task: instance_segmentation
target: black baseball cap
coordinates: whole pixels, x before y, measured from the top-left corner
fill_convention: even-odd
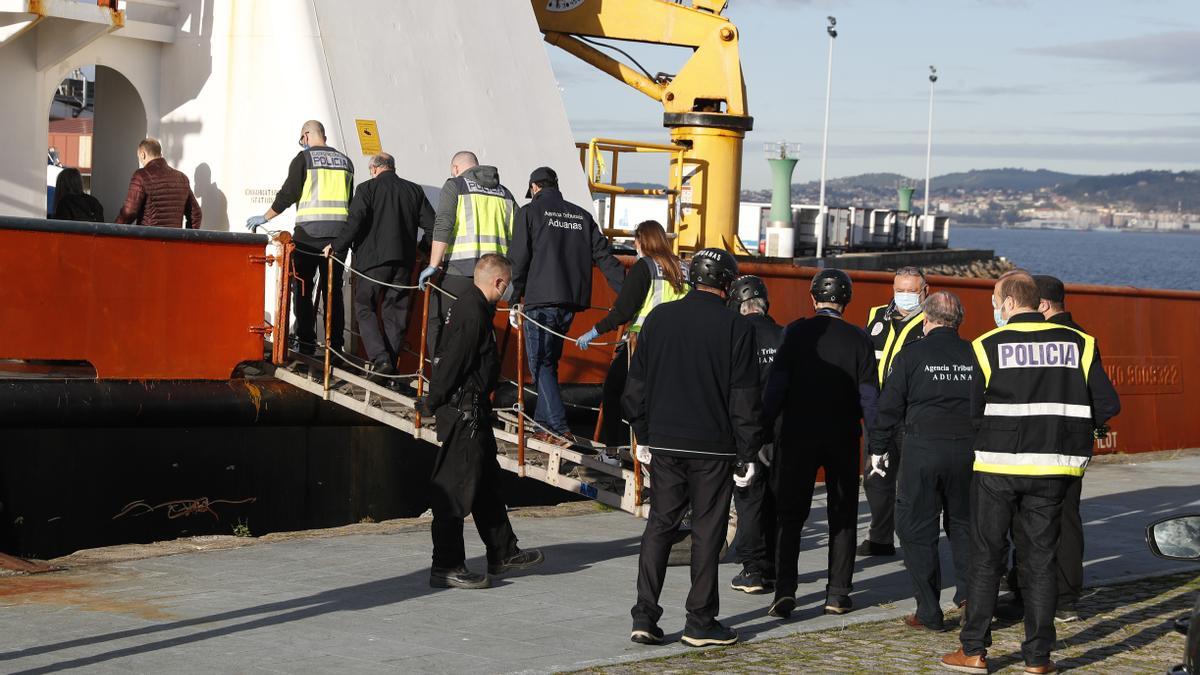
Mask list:
[[[557,186],[558,178],[556,173],[551,167],[537,167],[530,175],[528,183],[531,184],[543,181],[549,181]],[[527,188],[527,192],[525,196],[528,199],[532,197],[532,193],[531,188]]]
[[[1059,279],[1055,277],[1047,275],[1035,275],[1034,277],[1039,293],[1040,298],[1047,301],[1061,304],[1065,302],[1065,290],[1064,283]]]

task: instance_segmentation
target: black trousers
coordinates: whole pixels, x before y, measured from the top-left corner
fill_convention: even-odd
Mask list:
[[[827,596],[847,596],[851,592],[856,539],[859,478],[858,467],[859,441],[854,439],[841,444],[807,447],[787,443],[776,448],[771,483],[777,516],[776,571],[776,598],[793,597],[797,589],[798,561],[802,528],[810,513],[818,469],[824,468],[827,497],[829,540]]]
[[[757,475],[747,488],[733,488],[733,499],[737,514],[737,529],[733,545],[739,562],[745,569],[752,570],[768,578],[774,578],[775,569],[776,521],[774,499],[769,485],[770,468],[758,461]]]
[[[449,314],[449,310],[455,300],[449,297],[435,289],[431,289],[427,330],[427,352],[430,358],[436,355],[443,326]],[[470,289],[474,285],[473,277],[446,273],[435,279],[433,283],[457,298]]]
[[[912,579],[917,606],[916,616],[927,627],[941,626],[944,618],[940,603],[942,578],[938,543],[943,522],[951,545],[957,589],[954,598],[956,605],[967,598],[970,551],[970,494],[973,471],[972,439],[929,439],[910,433],[905,438],[905,450],[897,481],[896,524],[906,568]]]
[[[354,281],[353,301],[358,327],[368,359],[375,364],[387,363],[394,367],[402,346],[407,325],[409,306],[409,291],[391,288],[357,277]],[[410,270],[398,264],[377,266],[360,272],[372,280],[395,285],[410,285]]]
[[[327,295],[329,259],[320,254],[325,246],[334,242],[333,238],[308,238],[296,241],[296,253],[293,257],[293,269],[299,279],[292,279],[293,309],[296,325],[296,335],[301,353],[312,354],[317,350],[315,298]],[[342,268],[336,261],[333,266],[333,298],[325,301],[325,311],[332,311],[329,343],[335,349],[341,349],[344,343],[345,316],[342,289]]]
[[[1057,608],[1073,607],[1081,597],[1083,586],[1084,539],[1083,526],[1080,509],[1081,503],[1082,477],[1070,477],[1063,480],[1068,481],[1067,493],[1063,502],[1061,529],[1056,553],[1057,591]],[[1008,574],[1008,585],[1017,600],[1021,598],[1021,587],[1017,561],[1014,554],[1013,565]]]
[[[474,438],[466,434],[457,434],[447,442],[454,444],[475,444],[468,448],[447,448],[452,452],[459,452],[461,456],[470,456],[481,463],[478,481],[473,483],[474,493],[470,512],[479,535],[485,545],[489,564],[497,563],[517,553],[517,540],[507,514],[506,506],[499,492],[501,470],[496,459],[496,445],[489,426],[483,424]],[[433,519],[431,526],[433,545],[433,568],[454,568],[465,563],[464,532],[464,518],[455,515],[445,496],[435,489],[432,503]]]
[[[627,378],[628,366],[628,343],[622,343],[615,348],[613,358],[603,384],[602,397],[603,418],[601,424],[599,441],[607,445],[622,445],[630,442],[630,426],[623,421],[623,412],[621,408],[621,399]]]
[[[637,584],[637,601],[631,611],[633,618],[657,623],[664,611],[658,603],[666,573],[669,554],[686,511],[691,506],[691,588],[686,602],[687,626],[697,629],[707,628],[715,620],[719,610],[718,579],[719,555],[728,530],[729,510],[732,487],[732,462],[717,460],[684,459],[656,454],[650,466],[653,492],[648,519],[641,543]]]
[[[1026,665],[1045,665],[1056,638],[1054,620],[1057,578],[1054,566],[1055,551],[1059,537],[1063,502],[1070,482],[1064,478],[1012,476],[975,472],[972,484],[971,543],[968,603],[960,637],[964,652],[969,655],[982,655],[991,644],[991,622],[995,607],[1004,558],[1007,552],[1007,537],[1010,527],[1014,534],[1024,598],[1025,626],[1026,637],[1021,647]]]
[[[904,432],[902,428],[898,428],[890,441],[888,450],[889,458],[889,467],[884,477],[870,475],[871,469],[869,454],[864,454],[863,489],[869,506],[871,517],[867,540],[878,544],[889,545],[894,544],[896,492],[897,478],[901,467]]]

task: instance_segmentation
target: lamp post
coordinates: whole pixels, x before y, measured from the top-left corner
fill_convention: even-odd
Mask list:
[[[927,219],[930,215],[929,207],[930,191],[932,134],[934,90],[934,85],[938,79],[936,66],[930,65],[929,68],[930,72],[929,77],[930,87],[928,121],[927,154],[926,160],[925,175],[924,200],[922,219]]]
[[[828,16],[827,33],[829,37],[827,67],[827,82],[824,117],[824,125],[821,164],[819,210],[817,228],[817,240],[816,257],[822,258],[825,232],[827,224],[826,199],[826,174],[828,139],[831,94],[832,62],[834,42],[838,34],[836,28],[836,17]]]

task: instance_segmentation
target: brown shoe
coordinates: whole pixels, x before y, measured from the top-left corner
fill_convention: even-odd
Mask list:
[[[1052,661],[1047,661],[1047,663],[1043,665],[1033,666],[1026,664],[1024,672],[1027,673],[1040,675],[1057,672],[1057,665]]]
[[[572,443],[570,441],[563,439],[544,431],[540,431],[531,436],[535,440],[544,443],[557,446],[563,448],[568,448],[572,447]]]
[[[911,614],[903,617],[904,624],[910,628],[930,631],[935,632],[944,632],[945,630],[944,626],[939,625],[931,626],[925,624],[919,620],[915,614]]]
[[[985,675],[989,672],[985,655],[967,656],[961,647],[959,650],[953,653],[943,656],[941,660],[943,667],[960,672],[971,673],[979,675]]]

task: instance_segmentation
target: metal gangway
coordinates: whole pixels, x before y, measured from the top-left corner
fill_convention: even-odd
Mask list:
[[[536,425],[525,410],[524,326],[530,319],[516,307],[497,311],[515,313],[517,356],[516,404],[496,410],[492,424],[497,444],[497,461],[502,469],[578,494],[643,518],[648,515],[648,501],[644,497],[650,482],[629,446],[607,447],[580,440],[585,445],[568,448],[534,438],[529,429]],[[277,379],[430,444],[440,447],[433,419],[423,418],[416,408],[416,399],[374,381],[369,370],[330,346],[331,313],[323,310],[324,337],[315,356],[309,356],[292,349],[287,336],[290,311],[290,282],[293,276],[292,260],[295,255],[314,255],[296,248],[288,232],[274,232],[270,234],[277,249],[274,261],[278,262],[274,329],[271,333],[271,364]],[[421,292],[416,286],[391,286],[410,292],[422,293],[418,371],[409,374],[382,376],[390,379],[413,380],[419,398],[424,393],[432,360],[426,352],[426,331],[431,292],[448,293],[431,283]],[[323,291],[326,299],[336,292],[333,286],[334,264],[359,277],[361,283],[381,283],[360,274],[335,255],[328,256],[328,287]]]

